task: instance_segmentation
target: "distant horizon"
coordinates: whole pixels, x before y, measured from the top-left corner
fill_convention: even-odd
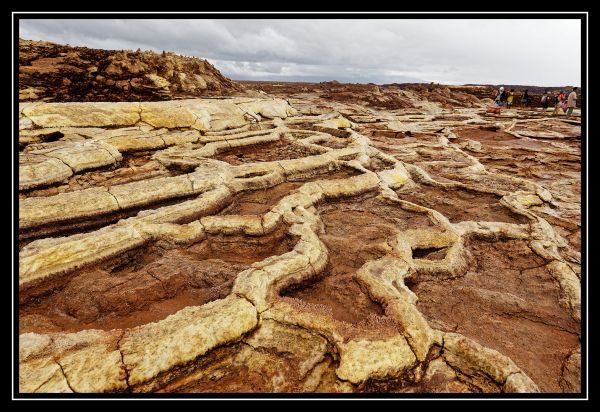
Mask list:
[[[565,85],[582,83],[581,20],[576,18],[556,20],[550,17],[546,19],[320,19],[91,19],[21,19],[19,23],[19,37],[100,49],[141,49],[154,51],[171,50],[178,54],[206,59],[228,77],[233,79],[316,82],[332,79],[347,83],[440,83],[452,85],[471,84],[500,84],[499,78],[508,85]],[[561,35],[547,37],[556,32],[559,26]]]
[[[229,78],[233,81],[263,82],[276,83],[300,83],[313,84],[337,82],[341,84],[364,84],[362,85],[373,84],[379,86],[383,86],[397,84],[401,85],[404,84],[417,84],[430,85],[432,82],[424,81],[404,82],[379,83],[371,81],[362,82],[350,81],[342,81],[335,79],[326,79],[317,81],[299,80],[277,79],[233,78]],[[526,84],[515,84],[499,83],[495,84],[487,83],[443,83],[433,82],[435,85],[460,86],[488,86],[501,87],[499,86],[508,87],[531,87],[555,89],[560,88],[570,88],[575,87],[581,89],[581,85],[561,85],[555,86]]]

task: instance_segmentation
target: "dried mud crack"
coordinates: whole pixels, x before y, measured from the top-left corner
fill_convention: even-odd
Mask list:
[[[29,392],[579,392],[581,317],[580,126],[557,118],[549,119],[516,109],[499,118],[485,114],[485,104],[465,91],[454,101],[441,91],[385,89],[383,94],[350,99],[341,86],[300,92],[287,84],[288,99],[267,96],[172,100],[161,102],[25,102],[20,105],[19,156],[19,391]],[[30,78],[69,59],[35,54],[27,65]],[[135,57],[151,69],[150,56]]]

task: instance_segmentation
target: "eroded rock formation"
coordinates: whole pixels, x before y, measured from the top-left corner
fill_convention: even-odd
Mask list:
[[[580,392],[580,127],[577,121],[543,117],[539,112],[515,111],[489,116],[476,100],[464,108],[422,100],[419,107],[382,111],[352,103],[328,101],[321,105],[317,94],[287,100],[271,98],[200,99],[137,103],[25,103],[20,106],[19,207],[19,389],[23,392],[542,392]]]
[[[212,96],[224,96],[243,93],[243,87],[224,76],[206,60],[178,55],[172,52],[130,51],[103,50],[19,39],[19,101],[35,101],[39,100],[63,102],[100,101],[146,101],[166,100],[183,97]]]

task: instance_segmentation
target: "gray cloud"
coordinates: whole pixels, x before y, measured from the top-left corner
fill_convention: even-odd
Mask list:
[[[49,19],[42,20],[20,19],[19,37],[95,48],[122,49],[166,50],[207,59],[229,77],[236,79],[311,81],[333,80],[355,82],[387,83],[422,80],[453,84],[475,83],[546,85],[552,86],[581,84],[581,45],[579,20],[419,20],[410,19],[378,20],[233,20],[135,20],[101,19],[71,20]]]

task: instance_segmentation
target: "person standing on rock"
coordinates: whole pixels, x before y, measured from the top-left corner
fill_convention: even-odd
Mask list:
[[[543,95],[541,98],[541,105],[543,109],[544,112],[546,112],[548,107],[550,98],[547,90],[545,90]]]
[[[504,87],[500,87],[499,90],[498,94],[495,99],[495,103],[499,106],[503,106],[505,104],[506,96],[506,92],[504,91]]]
[[[553,113],[552,114],[553,116],[557,114],[559,109],[562,108],[563,102],[565,100],[565,96],[563,92],[564,91],[560,91],[556,99],[556,101]]]
[[[508,91],[507,104],[507,108],[509,108],[512,106],[514,97],[514,89],[510,89],[509,93]]]
[[[530,98],[528,94],[528,89],[525,89],[524,92],[523,96],[521,101],[522,103],[525,107],[529,107],[530,103]]]
[[[577,88],[575,86],[572,91],[568,96],[567,103],[567,107],[566,118],[569,119],[573,111],[576,106],[576,102],[577,98],[576,92]]]

